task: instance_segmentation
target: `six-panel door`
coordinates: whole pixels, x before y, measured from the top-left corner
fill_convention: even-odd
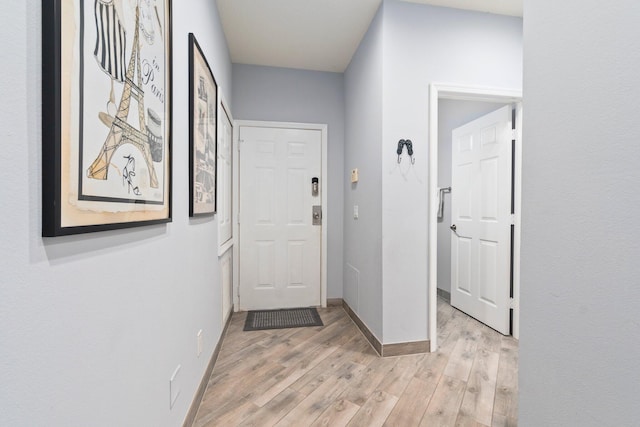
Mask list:
[[[512,154],[511,133],[511,106],[506,106],[454,130],[452,136],[452,222],[456,227],[451,232],[451,304],[457,308],[504,334],[509,334],[510,322],[510,290]]]
[[[313,205],[321,205],[322,180],[317,193],[312,192],[312,177],[321,178],[321,130],[312,130],[241,126],[239,135],[240,145],[240,304],[241,310],[320,306],[321,270],[321,226],[313,226]]]

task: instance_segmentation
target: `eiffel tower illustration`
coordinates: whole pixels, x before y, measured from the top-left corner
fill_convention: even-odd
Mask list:
[[[109,133],[99,154],[87,171],[87,178],[106,180],[111,159],[118,148],[125,143],[130,143],[141,151],[148,167],[151,187],[158,188],[158,181],[151,154],[148,131],[145,124],[144,101],[144,92],[142,88],[141,65],[139,39],[139,6],[136,6],[136,14],[135,31],[131,56],[129,61],[122,95],[116,116],[111,124]],[[137,101],[138,107],[139,129],[135,128],[127,122],[132,97]],[[136,75],[136,83],[133,82],[134,74]]]

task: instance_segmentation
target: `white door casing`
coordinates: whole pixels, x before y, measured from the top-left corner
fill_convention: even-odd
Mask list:
[[[218,115],[219,119],[219,135],[220,141],[218,145],[217,164],[218,171],[217,176],[217,192],[218,236],[219,254],[220,255],[227,251],[232,243],[232,167],[232,130],[233,132],[232,120],[225,104],[221,102],[221,107]]]
[[[233,250],[227,250],[223,255],[219,257],[220,269],[220,276],[222,291],[222,298],[221,302],[222,310],[222,324],[225,324],[232,312],[232,292]]]
[[[218,218],[218,253],[220,265],[222,294],[222,319],[224,325],[232,311],[233,305],[233,260],[235,256],[233,248],[234,243],[233,234],[232,207],[233,202],[232,183],[233,121],[225,97],[221,93],[218,114],[219,119],[218,126],[217,175],[217,202],[216,206]]]
[[[512,147],[511,140],[511,106],[506,106],[454,130],[452,153],[452,209],[451,254],[451,304],[457,308],[504,334],[510,334],[510,276],[511,242]]]
[[[286,308],[322,305],[321,296],[321,256],[322,226],[312,224],[312,205],[322,205],[323,179],[322,175],[323,137],[321,130],[252,126],[239,126],[240,155],[240,184],[239,197],[240,247],[239,298],[241,310]],[[312,177],[319,177],[320,183],[317,195],[312,194]]]

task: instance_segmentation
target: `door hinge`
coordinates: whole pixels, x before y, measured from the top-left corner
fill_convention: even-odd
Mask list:
[[[511,225],[515,225],[516,220],[515,218],[515,214],[510,214],[510,223]]]
[[[518,306],[514,298],[510,298],[509,301],[509,308],[512,309],[517,309],[518,307]]]
[[[238,152],[240,152],[242,143],[244,143],[244,140],[243,139],[239,139],[238,142],[238,144],[237,148]]]
[[[238,209],[237,218],[237,224],[240,224],[240,212]]]
[[[518,136],[517,129],[512,129],[511,132],[511,136],[512,140],[516,141]]]

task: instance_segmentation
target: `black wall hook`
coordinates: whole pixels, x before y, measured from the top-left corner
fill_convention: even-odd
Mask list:
[[[412,165],[413,164],[415,163],[415,159],[413,156],[414,151],[413,150],[412,142],[411,140],[407,140],[406,139],[405,144],[407,148],[407,151],[410,157]]]
[[[399,140],[396,152],[397,152],[398,158],[398,165],[401,161],[401,157],[404,145],[405,145],[406,141],[404,139],[400,139],[402,140]]]
[[[406,140],[403,139],[399,140],[396,152],[398,156],[398,165],[401,161],[401,156],[405,145],[407,147],[407,151],[410,157],[412,165],[416,162],[413,156],[414,151],[413,150],[412,141],[410,140]]]

